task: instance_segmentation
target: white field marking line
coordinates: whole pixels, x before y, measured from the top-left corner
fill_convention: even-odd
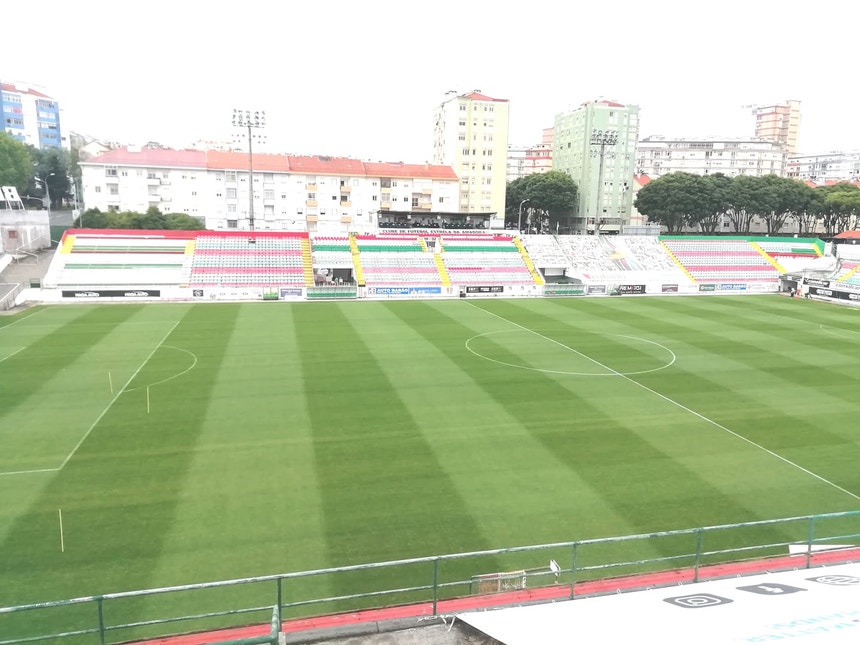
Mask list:
[[[844,493],[860,501],[860,496],[780,455],[717,422],[650,388],[588,356],[577,350],[508,319],[495,313],[468,302],[466,303],[521,329],[528,331],[571,351],[622,378],[669,403],[751,445],[761,450],[775,458]]]
[[[47,309],[43,309],[23,317],[10,323],[6,325],[0,326],[0,331],[6,329],[26,320],[43,312]]]
[[[854,338],[843,336],[841,336],[839,332],[844,332],[850,334],[854,334],[860,336],[860,332],[853,330],[836,327],[820,324],[819,326],[820,330],[834,336],[841,338],[848,338],[854,341]]]
[[[0,358],[0,363],[10,358],[20,352],[27,348],[23,347],[2,358]]]
[[[195,353],[185,349],[169,345],[163,345],[162,348],[167,349],[171,349],[189,354],[194,359],[191,365],[183,371],[150,384],[146,386],[141,386],[134,388],[130,388],[125,391],[130,392],[141,390],[147,387],[151,387],[168,382],[180,377],[194,369],[198,362],[198,358]]]
[[[63,461],[57,470],[62,470],[74,455],[87,438],[92,431],[98,424],[121,395],[125,392],[127,387],[142,370],[156,352],[179,324],[181,319],[173,325],[141,364],[126,382],[117,392],[101,413],[91,425],[84,435],[78,442],[69,454]]]
[[[609,376],[617,376],[617,374],[608,372],[602,373],[593,373],[545,369],[510,363],[489,357],[473,349],[470,344],[475,339],[498,334],[513,333],[520,333],[522,330],[501,330],[474,335],[465,342],[466,349],[476,356],[497,364],[514,368],[553,374],[579,376],[594,376],[598,377]],[[635,340],[654,345],[666,351],[671,357],[669,362],[657,368],[621,373],[628,376],[651,373],[671,367],[676,361],[677,357],[670,349],[659,343],[640,337],[609,333],[585,331],[583,333],[587,333],[604,336],[613,336]]]

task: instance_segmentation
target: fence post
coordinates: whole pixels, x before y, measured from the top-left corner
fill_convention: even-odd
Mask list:
[[[97,603],[98,615],[98,619],[99,639],[100,645],[106,645],[105,625],[104,620],[103,602],[104,598],[100,596],[96,598]]]
[[[433,562],[433,595],[432,612],[434,616],[437,615],[438,591],[439,560],[438,556]]]
[[[703,533],[703,529],[699,527],[696,531],[696,549],[694,567],[694,573],[693,582],[699,582],[699,569],[701,564]]]
[[[578,543],[574,542],[572,546],[571,581],[571,589],[570,594],[571,600],[574,596],[574,591],[576,580],[576,567],[577,557],[578,549],[577,551]]]
[[[811,559],[812,547],[814,540],[815,526],[815,522],[816,516],[811,516],[809,522],[808,534],[807,541],[806,564],[806,569],[810,568],[811,564]]]
[[[277,580],[277,603],[279,614],[283,607],[282,592],[282,581],[283,579],[279,577]]]

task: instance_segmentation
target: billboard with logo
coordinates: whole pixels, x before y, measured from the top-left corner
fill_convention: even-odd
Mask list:
[[[87,299],[108,298],[157,298],[161,296],[161,290],[156,290],[128,289],[130,290],[62,290],[62,297],[67,298]]]

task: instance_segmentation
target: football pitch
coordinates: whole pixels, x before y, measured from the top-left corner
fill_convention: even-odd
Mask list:
[[[410,302],[76,305],[37,308],[0,319],[0,606],[114,592],[441,554],[860,509],[860,311],[776,296],[726,296]],[[335,595],[344,590],[324,587],[319,593]]]

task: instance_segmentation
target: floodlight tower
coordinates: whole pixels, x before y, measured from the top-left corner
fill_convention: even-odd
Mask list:
[[[265,111],[254,111],[234,109],[232,123],[234,127],[247,128],[249,173],[249,225],[250,231],[254,232],[254,197],[253,174],[253,156],[252,133],[252,129],[263,129],[266,125],[266,118]]]
[[[590,142],[592,147],[591,152],[591,157],[599,157],[598,187],[597,200],[597,212],[595,215],[595,229],[594,234],[599,235],[600,224],[602,219],[603,199],[604,185],[603,187],[604,161],[607,147],[611,147],[610,155],[614,157],[614,146],[616,146],[618,141],[618,132],[615,130],[601,130],[593,129]]]

